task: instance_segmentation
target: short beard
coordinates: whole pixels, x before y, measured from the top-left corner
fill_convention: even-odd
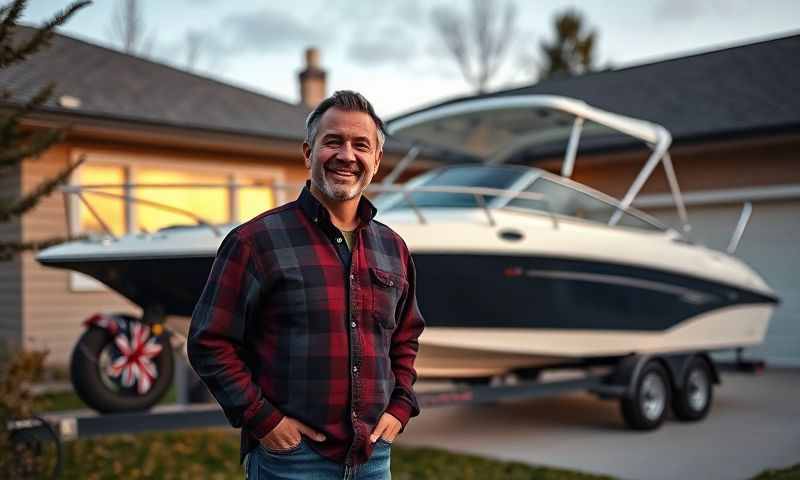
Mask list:
[[[312,175],[312,180],[318,190],[328,198],[334,201],[346,201],[351,200],[362,194],[369,184],[369,181],[361,183],[361,182],[351,186],[341,186],[329,183],[326,179],[324,168],[316,175]],[[362,176],[366,176],[367,172],[362,172]]]

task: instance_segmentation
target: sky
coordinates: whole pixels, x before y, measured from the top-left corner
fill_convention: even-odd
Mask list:
[[[288,3],[259,0],[140,0],[144,29],[141,51],[155,60],[186,69],[190,38],[199,39],[194,72],[294,103],[299,102],[298,72],[304,68],[304,50],[311,45],[320,49],[322,66],[327,71],[327,93],[342,89],[360,90],[375,106],[380,116],[388,117],[473,91],[446,50],[432,20],[435,10],[447,9],[468,19],[471,2],[466,0],[294,0]],[[578,9],[589,28],[597,31],[596,66],[618,68],[791,34],[800,33],[800,0],[589,0],[569,2],[554,0],[494,0],[501,10],[510,1],[515,4],[514,27],[509,49],[489,90],[516,87],[534,82],[540,41],[552,38],[553,16],[570,8]],[[121,43],[113,36],[112,17],[119,0],[94,0],[93,4],[77,13],[61,31],[94,43],[120,49]],[[65,0],[30,0],[23,21],[37,24],[71,3]]]

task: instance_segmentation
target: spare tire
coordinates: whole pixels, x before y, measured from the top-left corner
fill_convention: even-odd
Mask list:
[[[102,413],[126,412],[147,410],[162,398],[172,383],[174,372],[174,359],[167,331],[160,335],[152,335],[148,326],[133,317],[115,317],[119,328],[116,334],[97,326],[90,326],[79,339],[72,353],[70,369],[72,382],[77,395],[90,407]]]

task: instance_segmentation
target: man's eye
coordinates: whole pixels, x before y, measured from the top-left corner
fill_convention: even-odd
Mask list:
[[[358,143],[357,145],[356,143],[356,148],[363,151],[369,151],[370,147],[369,144],[362,143]]]

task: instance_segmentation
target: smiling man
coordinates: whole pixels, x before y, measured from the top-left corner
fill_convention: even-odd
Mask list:
[[[424,323],[416,303],[414,267],[406,245],[394,231],[372,219],[377,211],[363,193],[378,170],[383,155],[384,125],[367,100],[356,92],[340,91],[325,100],[308,116],[303,153],[311,177],[297,200],[264,213],[233,230],[221,244],[205,288],[193,314],[188,341],[189,361],[222,407],[232,426],[242,428],[241,456],[248,478],[315,479],[389,479],[391,442],[419,410],[412,386],[417,376],[413,366]]]

